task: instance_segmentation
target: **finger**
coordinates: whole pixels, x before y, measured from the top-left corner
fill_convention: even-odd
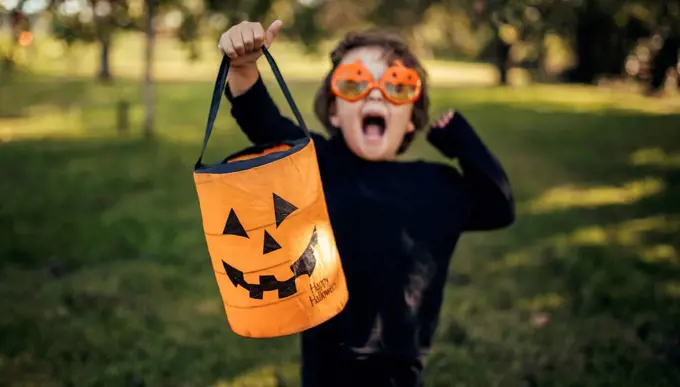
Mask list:
[[[245,25],[242,29],[241,27],[241,32],[242,40],[244,45],[244,49],[245,53],[251,53],[253,49],[254,41],[253,30],[252,23],[248,25]]]
[[[261,24],[257,22],[257,24],[253,29],[253,42],[254,48],[255,48],[259,49],[264,43],[265,36],[264,30]]]
[[[233,45],[229,37],[227,37],[227,39],[225,43],[224,44],[224,51],[226,55],[232,59],[237,59],[238,55],[234,49]]]
[[[445,127],[449,123],[452,116],[451,117],[451,112],[450,110],[441,116],[440,121],[440,125],[441,127]]]
[[[227,31],[221,35],[219,40],[218,43],[218,48],[221,53],[226,53],[226,48],[230,43],[230,42]]]
[[[230,33],[230,37],[233,48],[238,55],[240,56],[244,56],[245,54],[245,50],[241,33],[241,27],[240,29],[238,25],[233,28],[235,29],[231,35]]]
[[[447,124],[451,121],[451,115],[449,113],[445,113],[447,114],[442,118],[442,124],[446,125]]]
[[[453,116],[452,112],[450,110],[440,119],[441,121],[441,125],[444,126],[448,124]]]
[[[279,20],[275,20],[269,27],[267,30],[265,38],[265,44],[268,48],[276,37],[283,23]]]

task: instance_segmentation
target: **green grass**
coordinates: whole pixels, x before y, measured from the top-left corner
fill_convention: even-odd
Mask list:
[[[79,77],[65,80],[43,75],[4,80],[0,96],[0,198],[0,385],[17,386],[254,386],[298,385],[298,338],[258,340],[240,338],[229,331],[207,255],[191,173],[200,145],[212,86],[209,82],[165,81],[157,86],[158,141],[150,144],[140,140],[141,88],[136,82],[123,80],[113,86],[93,85]],[[518,203],[518,222],[509,230],[465,235],[454,257],[446,299],[427,376],[428,386],[669,386],[680,377],[680,255],[680,119],[673,101],[663,102],[588,88],[548,86],[519,89],[491,88],[440,88],[433,91],[434,112],[453,106],[463,111],[508,170]],[[214,160],[248,143],[230,119],[224,104],[207,157]],[[310,110],[314,84],[288,80],[294,94],[309,123],[319,127]],[[114,103],[120,98],[131,100],[131,133],[126,137],[116,136]],[[441,156],[420,139],[408,156],[441,160]],[[269,87],[278,101],[284,100],[271,82]]]

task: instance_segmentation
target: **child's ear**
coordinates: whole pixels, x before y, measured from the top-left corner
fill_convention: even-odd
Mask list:
[[[414,121],[409,121],[406,132],[409,133],[411,133],[415,131],[415,126],[413,122]]]
[[[333,127],[338,128],[340,127],[340,120],[338,115],[337,114],[337,109],[335,101],[332,101],[329,106],[328,114],[329,116],[329,121]]]

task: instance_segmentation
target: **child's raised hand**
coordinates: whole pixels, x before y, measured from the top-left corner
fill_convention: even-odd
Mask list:
[[[261,23],[244,21],[228,29],[221,37],[218,46],[220,50],[231,58],[231,67],[236,68],[245,66],[254,65],[262,53],[261,48],[264,44],[268,49],[282,26],[281,20],[275,20],[265,32]]]
[[[432,127],[436,129],[438,129],[446,127],[454,116],[455,114],[455,110],[451,109],[450,109],[436,120],[432,123]]]
[[[441,115],[430,124],[431,128],[427,135],[428,141],[433,145],[441,152],[448,157],[452,159],[458,157],[459,145],[459,137],[456,133],[458,128],[453,125],[459,125],[452,122],[457,112],[453,109],[449,109],[445,113]]]

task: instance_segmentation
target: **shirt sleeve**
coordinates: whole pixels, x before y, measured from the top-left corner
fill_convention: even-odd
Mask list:
[[[231,114],[250,141],[257,145],[268,144],[288,140],[298,139],[306,135],[304,131],[294,122],[281,114],[277,106],[271,97],[260,75],[255,84],[245,92],[235,97],[231,92],[228,83],[224,90],[225,96],[231,104]]]
[[[470,216],[466,223],[465,229],[469,231],[491,230],[506,227],[513,223],[515,218],[515,204],[507,175],[499,162],[484,144],[468,122],[460,113],[456,112],[450,123],[445,128],[432,128],[427,137],[428,141],[450,159],[458,158],[463,174],[463,180],[473,205]]]

